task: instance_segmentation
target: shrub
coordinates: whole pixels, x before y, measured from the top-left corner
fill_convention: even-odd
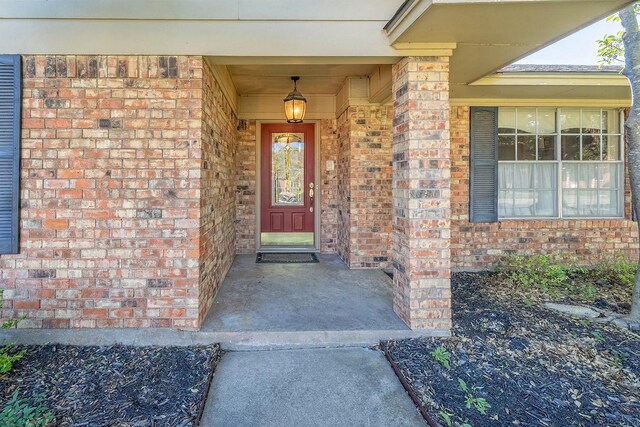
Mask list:
[[[562,288],[565,287],[571,277],[582,270],[576,265],[575,260],[563,261],[564,257],[560,254],[547,255],[541,254],[535,254],[528,256],[512,255],[506,256],[500,259],[497,265],[497,270],[501,279],[513,286],[529,288],[538,290],[552,296],[557,296]]]
[[[629,261],[624,255],[618,255],[613,257],[605,258],[596,263],[590,273],[595,280],[602,280],[611,285],[633,287],[635,281],[635,277],[638,263]]]

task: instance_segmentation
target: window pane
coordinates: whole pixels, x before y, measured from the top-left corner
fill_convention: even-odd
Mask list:
[[[603,139],[603,148],[602,150],[603,160],[620,160],[620,137],[616,136],[606,135],[602,137]]]
[[[556,199],[555,191],[537,191],[536,193],[535,216],[556,216]]]
[[[579,133],[580,129],[580,109],[562,109],[560,115],[561,133]]]
[[[587,190],[578,190],[578,216],[596,216],[598,213],[598,192],[594,190],[589,189]]]
[[[512,188],[517,189],[532,189],[534,185],[534,169],[533,165],[529,164],[514,164],[513,169],[512,180],[513,178]]]
[[[582,132],[590,134],[601,134],[601,122],[600,109],[596,110],[582,110]]]
[[[507,164],[500,163],[499,168],[499,193],[498,208],[500,217],[521,217],[544,216],[557,216],[557,193],[556,164],[517,163]]]
[[[517,121],[518,133],[526,133],[535,134],[537,126],[536,113],[536,109],[517,108]]]
[[[620,191],[600,191],[600,201],[599,208],[600,210],[598,214],[602,216],[621,216],[620,209],[620,201],[619,199],[620,195]]]
[[[536,146],[535,148],[536,139],[534,135],[528,136],[522,136],[518,135],[517,138],[518,145],[517,146],[517,160],[536,160]]]
[[[620,182],[618,173],[620,168],[620,164],[598,164],[596,167],[596,175],[597,184],[598,188],[605,189],[615,189],[619,188]]]
[[[557,198],[556,196],[557,192],[557,164],[539,164],[533,165],[535,178],[534,182],[535,194],[535,201],[534,208],[536,216],[552,216],[557,215],[557,210],[556,206]]]
[[[578,188],[578,170],[579,164],[562,164],[562,188],[567,189]]]
[[[514,168],[515,164],[509,164],[499,163],[498,171],[499,181],[499,190],[503,190],[512,189],[514,180],[513,177]]]
[[[589,217],[606,216],[621,216],[620,201],[623,192],[618,188],[621,169],[621,164],[585,163],[575,163],[573,164],[564,164],[562,173],[563,199],[562,203],[564,216],[578,216]]]
[[[273,134],[272,151],[272,205],[276,205],[299,206],[304,205],[304,134],[279,134]]]
[[[499,147],[498,150],[498,156],[499,160],[515,160],[515,136],[512,135],[510,136],[499,135],[498,140]]]
[[[513,201],[510,192],[504,191],[499,191],[498,196],[498,213],[499,217],[508,217],[513,216],[512,211],[513,213]]]
[[[514,192],[514,199],[513,216],[518,217],[529,217],[535,214],[535,191],[528,191],[520,190]]]
[[[499,108],[498,115],[498,133],[515,133],[516,126],[515,122],[516,116],[515,108]]]
[[[600,160],[600,136],[590,135],[583,135],[582,140],[582,160]]]
[[[538,160],[556,160],[556,151],[555,147],[556,135],[542,135],[538,137]]]
[[[619,112],[616,110],[604,110],[602,118],[603,122],[603,133],[607,133],[618,134],[620,133],[620,121]]]
[[[555,109],[538,109],[538,127],[537,134],[551,134],[556,133],[556,120]]]
[[[564,135],[566,136],[562,136],[561,144],[562,156],[562,160],[580,160],[580,137],[576,135],[577,136],[568,136]]]
[[[563,193],[562,207],[563,211],[563,216],[576,216],[578,212],[577,207],[577,190],[564,190]]]
[[[597,172],[597,164],[579,164],[581,165],[576,165],[578,169],[578,178],[577,187],[580,189],[592,189],[598,187]]]
[[[539,189],[550,190],[554,190],[557,186],[556,179],[557,169],[557,165],[553,163],[541,163],[530,166],[534,169],[534,175],[535,175],[533,188]]]

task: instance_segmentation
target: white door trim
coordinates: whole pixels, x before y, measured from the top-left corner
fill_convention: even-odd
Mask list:
[[[314,181],[315,185],[314,210],[314,247],[315,251],[320,252],[321,246],[321,208],[322,186],[321,179],[322,175],[321,166],[321,149],[320,126],[320,120],[306,120],[305,123],[309,123],[314,125],[314,156],[315,174]],[[261,164],[262,124],[286,124],[281,120],[256,120],[256,145],[255,149],[256,163],[256,184],[255,195],[256,197],[255,206],[256,217],[255,230],[256,253],[262,249],[260,236],[261,232]],[[289,250],[294,251],[301,248],[290,247],[278,248],[282,250]]]

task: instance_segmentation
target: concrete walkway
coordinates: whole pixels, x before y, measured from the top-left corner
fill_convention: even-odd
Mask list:
[[[225,426],[297,426],[426,426],[381,352],[362,348],[343,348],[338,349],[285,350],[269,351],[233,352],[223,354],[212,383],[201,425],[202,427]]]

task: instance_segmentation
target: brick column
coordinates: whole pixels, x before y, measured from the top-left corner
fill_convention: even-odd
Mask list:
[[[450,199],[451,170],[450,159],[448,57],[406,57],[393,67],[394,127],[393,196],[394,310],[413,329],[425,329],[434,334],[448,334],[451,327],[450,256],[450,226],[451,222]]]

